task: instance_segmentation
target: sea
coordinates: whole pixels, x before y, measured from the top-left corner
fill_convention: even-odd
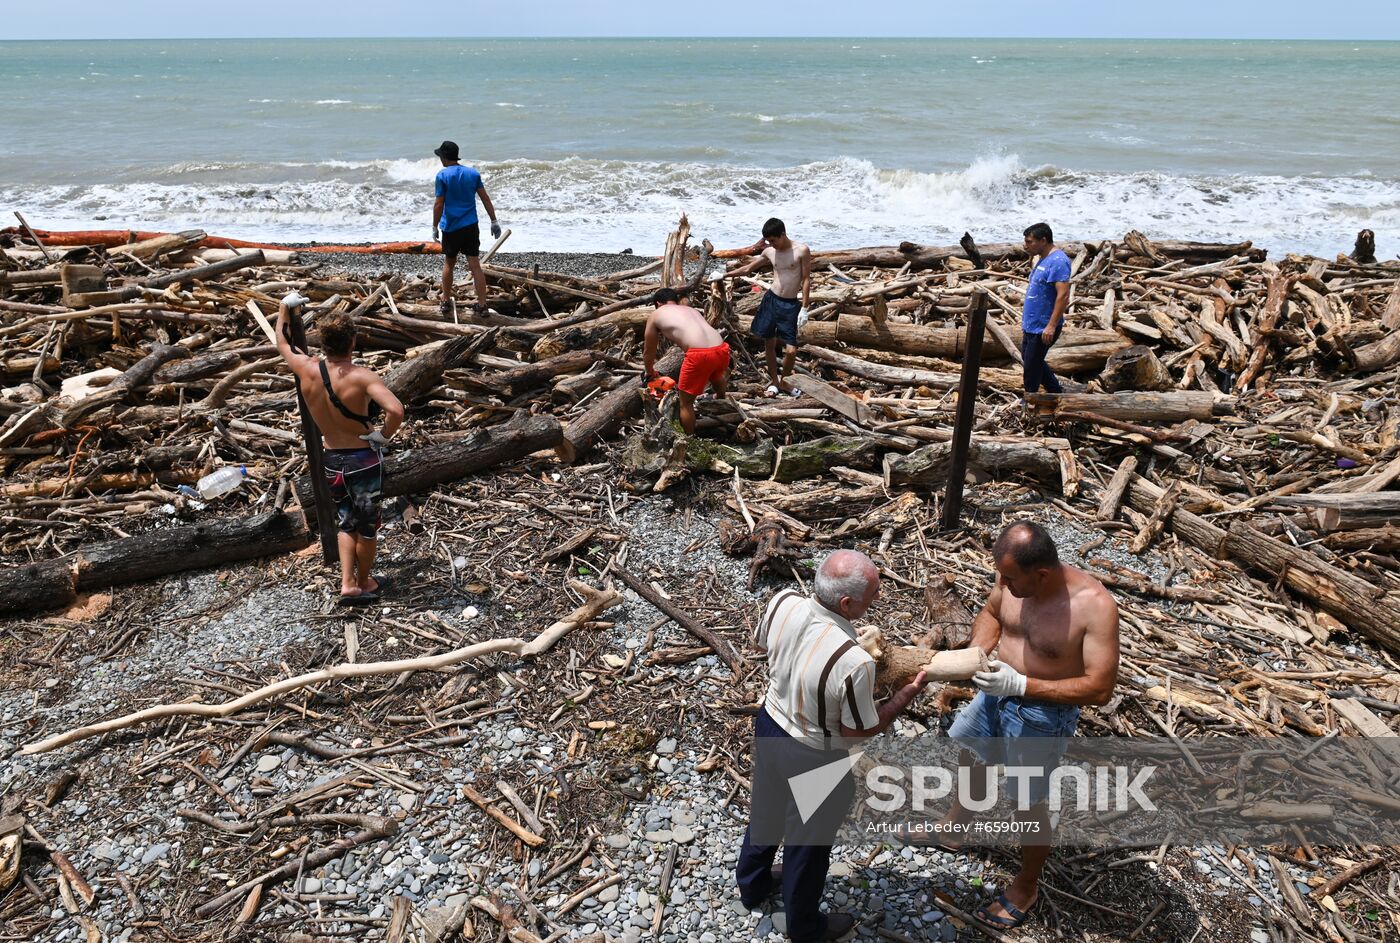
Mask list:
[[[20,210],[37,229],[204,229],[212,234],[255,240],[353,242],[429,239],[437,144],[451,138],[479,171],[517,251],[622,251],[658,255],[681,214],[717,247],[751,244],[770,215],[816,248],[955,241],[968,230],[981,242],[1016,241],[1027,224],[1045,220],[1061,239],[1116,239],[1132,228],[1157,238],[1252,242],[1271,249],[1328,255],[1350,250],[1358,229],[1373,229],[1383,259],[1400,253],[1400,42],[949,39],[259,39],[247,40],[0,42],[0,210]]]

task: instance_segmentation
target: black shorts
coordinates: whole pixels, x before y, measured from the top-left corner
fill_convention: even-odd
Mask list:
[[[480,252],[480,230],[477,222],[450,232],[442,232],[441,237],[441,246],[444,255],[450,258],[454,258],[460,254],[470,257],[478,257]]]
[[[323,454],[324,470],[331,497],[336,506],[338,528],[341,532],[352,533],[369,540],[376,539],[381,520],[380,501],[383,482],[382,457],[373,448],[358,449],[326,449]]]
[[[776,337],[786,345],[796,347],[797,343],[798,319],[801,308],[801,300],[780,297],[770,290],[763,295],[758,311],[751,324],[751,332],[760,338],[767,339]]]

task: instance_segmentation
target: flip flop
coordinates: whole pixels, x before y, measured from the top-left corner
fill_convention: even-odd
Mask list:
[[[802,391],[798,388],[794,387],[788,392],[792,397],[797,398],[802,396]]]
[[[1006,912],[1010,916],[1002,917],[991,913],[989,909],[992,905],[986,903],[973,914],[974,919],[989,927],[1001,930],[1017,929],[1024,924],[1040,898],[1039,893],[1024,911],[1011,904],[1004,892],[998,897],[996,901]]]
[[[386,589],[392,585],[392,581],[390,577],[372,573],[370,578],[376,582],[376,589],[369,593],[377,599]]]
[[[361,606],[370,604],[378,600],[379,596],[375,593],[368,593],[362,592],[354,595],[341,594],[338,601],[339,605],[346,606]]]

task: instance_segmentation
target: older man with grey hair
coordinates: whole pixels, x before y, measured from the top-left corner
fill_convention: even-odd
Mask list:
[[[750,821],[736,868],[742,902],[756,908],[780,883],[786,912],[788,936],[795,941],[835,940],[851,930],[855,919],[847,913],[821,914],[819,907],[830,859],[830,845],[790,842],[812,816],[798,813],[788,781],[792,776],[849,757],[842,739],[871,737],[882,732],[924,687],[923,673],[878,707],[874,701],[875,660],[859,646],[852,622],[865,614],[879,593],[880,571],[864,553],[839,549],[826,558],[817,571],[811,598],[789,588],[775,595],[753,633],[756,644],[767,651],[769,682],[763,704],[755,718],[755,736],[760,739],[755,757]],[[855,794],[849,771],[822,806],[844,814]],[[772,867],[779,845],[766,839],[782,834],[785,860],[781,869]]]

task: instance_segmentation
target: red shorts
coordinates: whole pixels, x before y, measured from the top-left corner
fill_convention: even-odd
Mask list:
[[[720,379],[727,373],[730,363],[730,348],[726,342],[719,345],[707,348],[694,348],[687,351],[680,371],[678,385],[679,390],[692,396],[698,396],[703,393],[710,382]]]

